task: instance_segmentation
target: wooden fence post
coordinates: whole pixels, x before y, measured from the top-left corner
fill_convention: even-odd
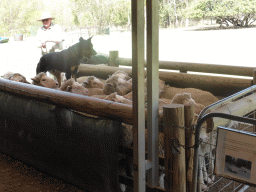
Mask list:
[[[254,69],[253,72],[253,85],[256,85],[256,69]]]
[[[118,63],[117,65],[115,61],[119,56],[119,55],[118,51],[109,51],[109,66],[118,66]]]
[[[185,149],[182,147],[185,146],[185,140],[184,117],[184,105],[176,104],[173,104],[164,106],[163,111],[163,115],[164,135],[165,163],[165,190],[174,192],[174,191],[178,192],[182,192],[186,191],[186,177],[185,154]]]
[[[194,150],[195,149],[191,148],[194,144],[195,136],[193,132],[192,126],[194,123],[194,116],[195,118],[194,111],[194,105],[190,105],[188,106],[184,106],[185,125],[185,126],[187,129],[185,131],[185,135],[186,153],[186,176],[187,174],[186,181],[187,179],[186,185],[187,191],[185,192],[192,192],[193,190],[193,182],[192,184],[193,178],[193,164],[194,154]]]

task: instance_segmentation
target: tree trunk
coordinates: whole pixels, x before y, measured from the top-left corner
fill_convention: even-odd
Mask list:
[[[186,27],[189,27],[189,18],[186,18]],[[189,0],[186,0],[186,7],[188,10],[189,6]]]
[[[174,0],[174,5],[175,19],[175,27],[177,27],[178,23],[177,15],[176,8],[176,0]]]

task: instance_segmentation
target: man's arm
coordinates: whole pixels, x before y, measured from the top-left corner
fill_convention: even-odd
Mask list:
[[[39,28],[37,32],[36,39],[37,37],[37,47],[39,48],[43,48],[41,47],[45,48],[45,43],[46,45],[45,41],[45,38],[43,32],[41,28]]]

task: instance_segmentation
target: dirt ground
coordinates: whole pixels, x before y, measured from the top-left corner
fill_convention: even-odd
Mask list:
[[[32,167],[29,166],[20,161],[14,159],[4,154],[0,153],[0,191],[3,192],[57,192],[61,191],[62,192],[86,192],[70,184],[66,183],[47,174],[45,174]]]

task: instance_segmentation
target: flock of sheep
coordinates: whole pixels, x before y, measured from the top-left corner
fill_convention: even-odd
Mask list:
[[[67,80],[62,81],[61,85],[56,81],[50,77],[48,77],[46,73],[42,72],[32,78],[32,84],[49,88],[57,89],[77,94],[80,94],[97,98],[125,104],[132,105],[132,79],[125,71],[117,71],[111,75],[108,79],[104,80],[93,76],[86,76],[77,78],[76,80],[72,78]],[[198,116],[202,109],[209,105],[218,101],[218,98],[209,92],[193,88],[176,88],[165,84],[165,82],[159,79],[159,121],[162,122],[163,106],[167,104],[174,104],[195,105],[195,116]],[[123,146],[131,146],[133,141],[132,125],[122,123],[122,128]],[[18,73],[7,72],[2,78],[25,83],[29,83],[25,77]],[[199,164],[204,167],[200,170],[203,170],[203,182],[211,183],[211,180],[206,171],[206,167],[204,158],[200,158],[204,160]],[[159,133],[159,146],[160,156],[164,156],[164,139],[163,133]],[[201,136],[202,140],[206,142],[209,140],[209,133],[202,131]],[[164,176],[164,172],[161,172],[160,179],[160,187],[164,188],[164,184],[163,180]],[[202,147],[202,151],[201,154],[209,153],[209,149]],[[128,171],[122,171],[125,173]],[[124,191],[124,185],[122,190]]]

